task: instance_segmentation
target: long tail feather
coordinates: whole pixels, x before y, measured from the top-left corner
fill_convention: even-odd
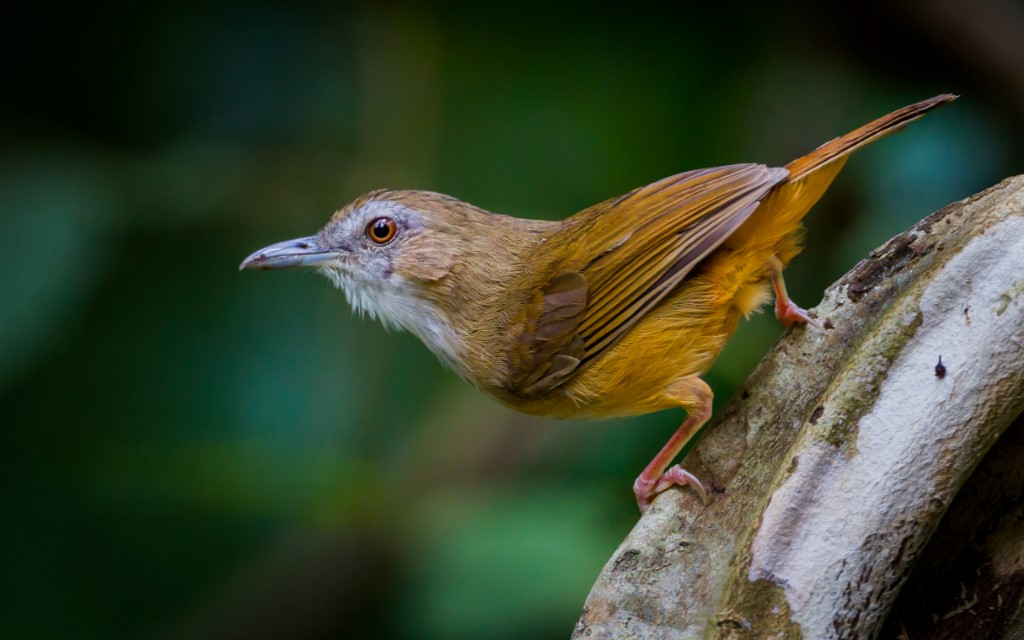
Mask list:
[[[790,172],[790,181],[796,181],[810,173],[871,143],[881,137],[896,131],[911,122],[918,119],[930,111],[944,104],[955,100],[958,96],[951,94],[942,94],[895,111],[849,133],[824,144],[814,151],[785,165]]]
[[[773,255],[785,266],[799,251],[800,221],[814,204],[819,200],[843,166],[849,154],[921,117],[930,111],[957,98],[951,94],[943,94],[895,111],[823,145],[814,151],[789,163],[786,168],[790,173],[789,177],[775,188],[757,211],[727,240],[727,246],[748,251],[766,260]]]

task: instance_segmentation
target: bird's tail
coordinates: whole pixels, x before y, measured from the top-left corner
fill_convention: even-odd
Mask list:
[[[810,153],[785,165],[790,172],[789,182],[799,181],[812,173],[846,157],[853,152],[884,136],[896,131],[907,124],[918,119],[930,111],[948,102],[955,100],[957,96],[950,94],[943,94],[900,109],[873,121],[845,135],[826,143]]]
[[[942,94],[895,111],[821,146],[810,153],[787,164],[790,176],[773,190],[754,214],[726,243],[731,246],[740,247],[759,253],[773,254],[786,265],[799,251],[800,221],[825,192],[851,153],[895,131],[957,97],[951,94]]]

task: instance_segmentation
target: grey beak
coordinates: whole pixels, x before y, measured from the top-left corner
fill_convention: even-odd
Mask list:
[[[246,258],[241,264],[239,269],[281,269],[297,267],[313,267],[326,265],[332,262],[340,256],[341,252],[320,247],[315,236],[311,236],[277,243],[266,247],[255,252]]]

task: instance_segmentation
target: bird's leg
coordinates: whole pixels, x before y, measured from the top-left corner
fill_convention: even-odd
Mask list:
[[[713,393],[705,382],[694,376],[690,376],[672,383],[666,391],[667,395],[686,409],[687,418],[635,481],[634,491],[640,511],[644,512],[658,494],[675,485],[684,486],[690,484],[703,502],[707,504],[707,494],[700,480],[677,464],[668,468],[685,445],[709,418],[711,414]]]
[[[824,327],[808,315],[807,311],[796,305],[788,296],[783,276],[783,265],[777,257],[772,256],[767,263],[771,271],[770,279],[775,293],[775,314],[778,320],[788,327],[797,322],[809,324],[819,330],[824,332]]]

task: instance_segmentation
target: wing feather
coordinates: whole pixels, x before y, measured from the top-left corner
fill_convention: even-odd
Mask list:
[[[565,253],[566,243],[580,243],[581,249],[569,252],[580,263],[548,261],[557,275],[540,287],[540,293],[526,302],[511,327],[506,389],[525,396],[545,392],[565,382],[622,338],[628,331],[684,280],[690,271],[749,217],[764,196],[776,185],[785,180],[789,172],[751,163],[688,172],[664,179],[587,209],[566,221],[563,230],[548,240],[549,251]]]

